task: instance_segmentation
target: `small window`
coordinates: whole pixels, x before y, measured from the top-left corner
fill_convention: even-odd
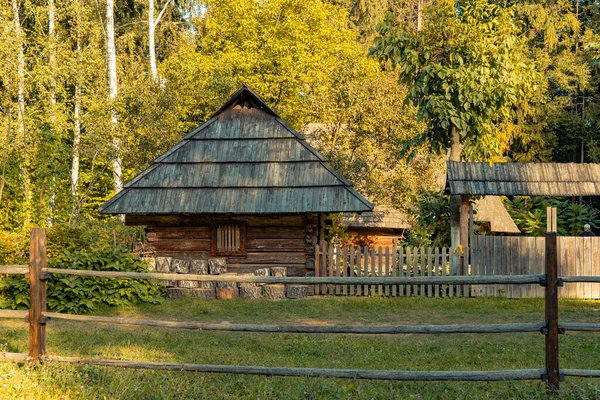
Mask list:
[[[245,255],[246,251],[245,250],[246,230],[244,224],[228,224],[225,223],[221,224],[217,224],[213,225],[212,234],[212,255]]]

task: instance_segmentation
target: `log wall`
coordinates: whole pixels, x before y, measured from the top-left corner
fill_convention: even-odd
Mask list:
[[[126,223],[130,225],[146,225],[148,251],[152,251],[158,257],[171,257],[181,259],[206,259],[220,257],[211,255],[211,224],[227,222],[242,222],[246,224],[246,254],[242,256],[227,256],[227,271],[237,273],[252,272],[260,268],[281,266],[288,268],[288,276],[303,276],[314,270],[314,247],[318,239],[318,215],[305,215],[271,216],[127,216]]]

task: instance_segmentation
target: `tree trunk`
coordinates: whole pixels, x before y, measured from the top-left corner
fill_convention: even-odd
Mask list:
[[[156,63],[155,44],[155,30],[156,24],[154,16],[155,7],[154,0],[148,0],[148,10],[148,21],[149,29],[148,27],[149,43],[149,53],[151,73],[153,78],[154,82],[158,82],[158,76]]]
[[[71,183],[71,193],[75,204],[78,200],[79,169],[80,157],[81,125],[80,113],[81,105],[81,84],[78,82],[75,87],[75,97],[73,114],[74,122],[74,133],[72,151]]]
[[[114,25],[114,0],[107,0],[106,5],[106,25],[107,47],[107,55],[109,79],[109,99],[111,106],[112,140],[111,140],[113,156],[112,157],[113,184],[115,193],[119,193],[123,189],[122,174],[121,149],[120,140],[118,137],[118,115],[114,103],[118,95],[115,40]],[[119,220],[124,223],[124,216],[120,214]]]
[[[7,123],[6,142],[4,147],[2,167],[2,172],[0,184],[0,205],[2,204],[3,190],[5,186],[5,177],[6,167],[8,156],[8,152],[11,134],[11,111],[10,96],[8,88],[6,90],[6,102],[5,115]]]
[[[22,168],[23,174],[24,204],[24,213],[23,226],[29,225],[31,221],[31,192],[29,170],[28,165],[29,161],[28,156],[28,145],[24,119],[25,105],[25,68],[24,45],[24,33],[20,23],[19,9],[17,0],[12,0],[12,9],[18,46],[17,61],[17,73],[18,77],[17,90],[18,118],[18,132],[23,140],[23,164]]]
[[[54,136],[56,125],[56,84],[55,73],[56,67],[55,63],[56,53],[55,16],[55,7],[54,0],[48,0],[48,24],[49,54],[49,58],[48,60],[51,73],[51,79],[49,91],[50,96],[50,134]],[[48,228],[53,226],[55,198],[56,197],[55,180],[54,174],[52,175],[50,185],[50,197],[49,201],[47,222]]]
[[[423,20],[423,0],[417,0],[417,31],[421,31],[422,30]]]

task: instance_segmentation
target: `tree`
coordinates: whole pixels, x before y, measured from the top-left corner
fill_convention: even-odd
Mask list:
[[[412,29],[397,21],[390,13],[378,29],[379,36],[369,54],[399,70],[399,82],[408,86],[407,102],[412,102],[417,108],[417,118],[426,122],[428,129],[408,142],[406,150],[410,152],[415,146],[425,143],[439,153],[449,150],[448,158],[453,161],[460,161],[463,153],[463,146],[479,158],[491,160],[494,156],[501,155],[507,139],[498,129],[498,122],[511,117],[510,110],[526,99],[533,89],[535,71],[526,63],[513,8],[503,8],[490,3],[486,0],[478,0],[456,7],[453,1],[443,0],[427,8],[423,30]],[[451,207],[451,235],[453,248],[468,241],[467,207],[468,202],[458,196],[452,196],[450,201]]]

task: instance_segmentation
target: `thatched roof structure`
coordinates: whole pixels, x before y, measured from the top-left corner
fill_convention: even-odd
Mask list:
[[[518,163],[452,162],[448,161],[446,191],[452,194],[483,195],[562,196],[589,196],[600,195],[600,164]]]
[[[473,207],[474,211],[473,220],[479,222],[490,223],[490,232],[505,233],[520,233],[520,231],[505,207],[500,197],[494,196],[487,196],[475,201]]]
[[[361,214],[351,213],[344,213],[343,224],[350,227],[361,228],[373,228],[396,229],[408,229],[411,227],[407,215],[401,211],[389,206],[376,206],[373,210]]]
[[[209,120],[186,135],[181,141],[155,160],[152,165],[126,184],[124,189],[101,207],[100,212],[110,214],[266,214],[289,213],[348,212],[372,211],[373,205],[355,190],[350,183],[335,171],[319,153],[306,143],[305,138],[290,127],[251,89],[243,85]]]

